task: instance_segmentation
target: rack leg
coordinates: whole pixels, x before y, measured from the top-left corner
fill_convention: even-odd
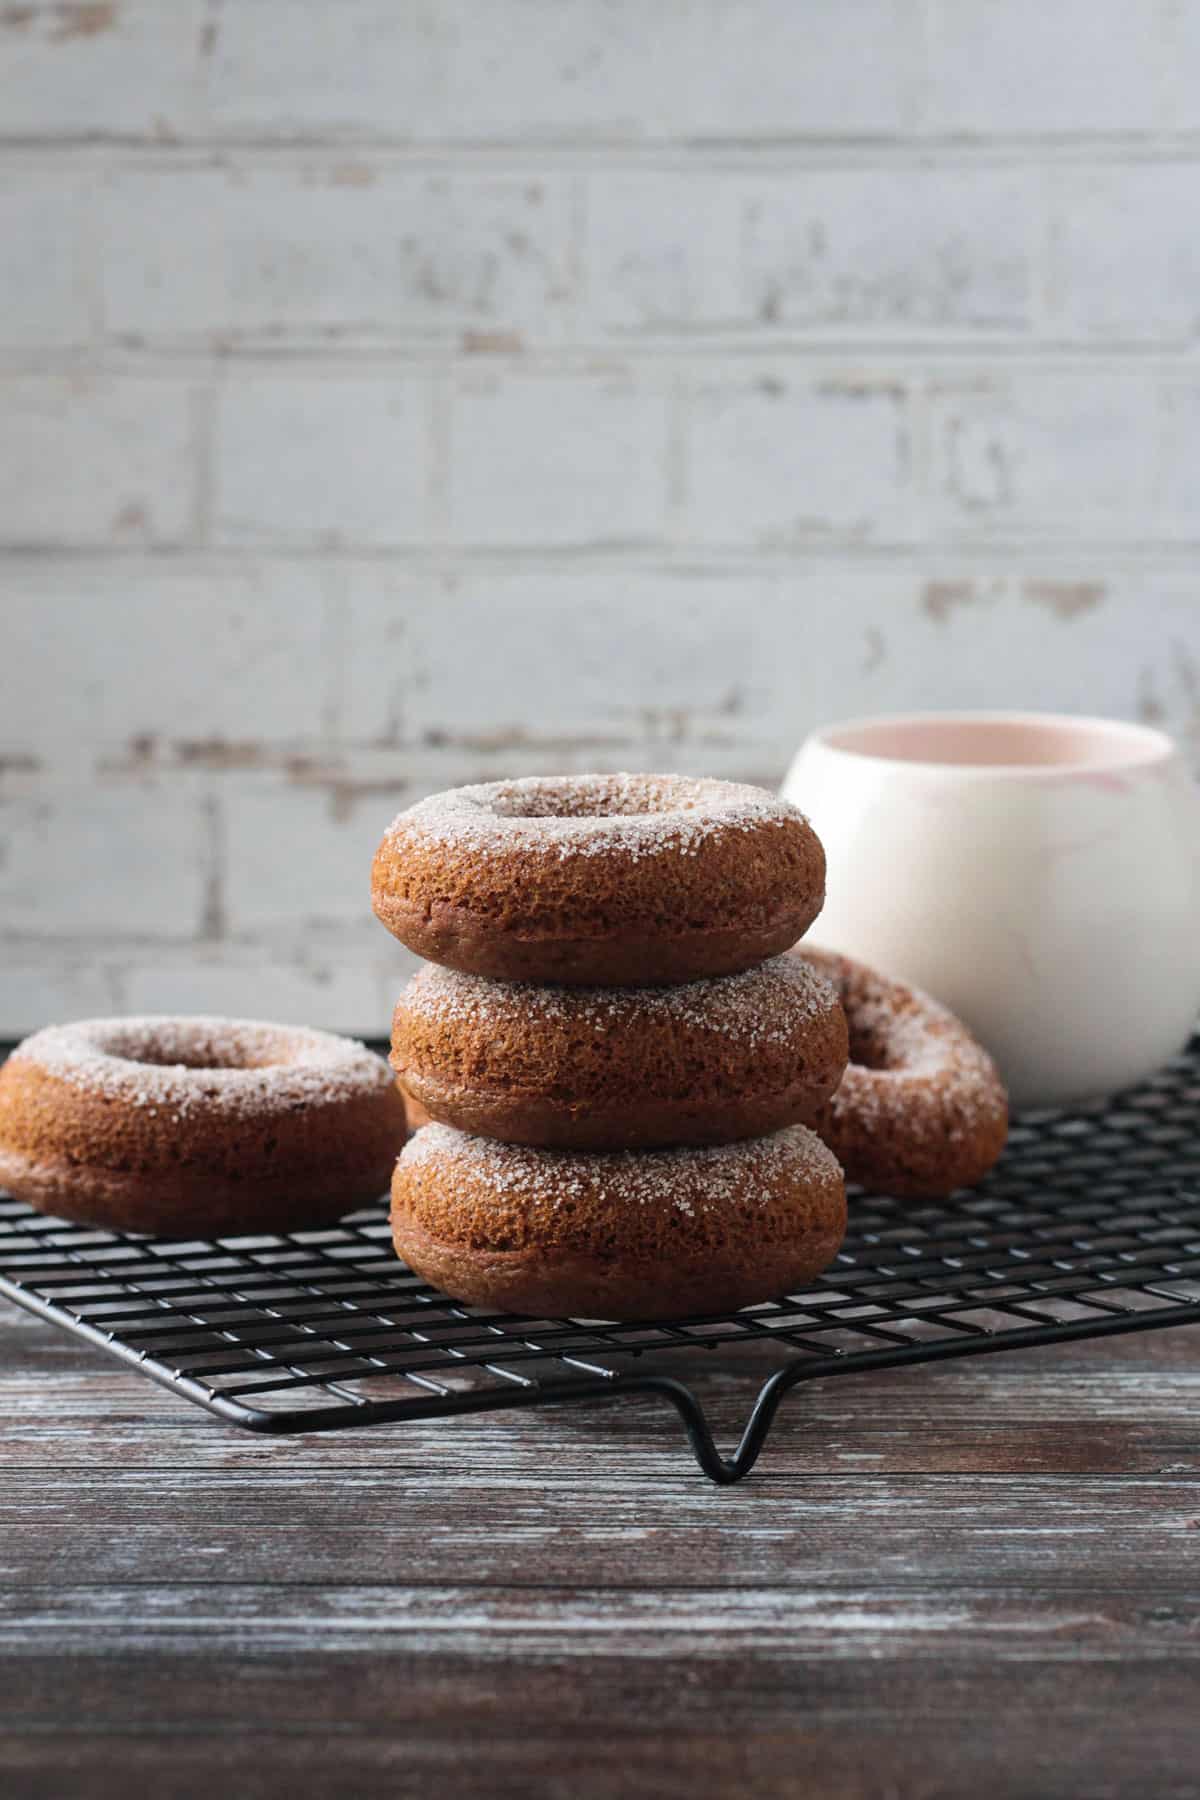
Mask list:
[[[676,1408],[682,1420],[698,1464],[705,1475],[717,1485],[728,1486],[738,1483],[751,1471],[764,1445],[783,1395],[802,1377],[795,1368],[783,1368],[767,1380],[758,1395],[738,1445],[732,1456],[726,1459],[718,1451],[702,1407],[691,1389],[682,1383],[667,1377],[637,1377],[631,1385],[664,1394]]]

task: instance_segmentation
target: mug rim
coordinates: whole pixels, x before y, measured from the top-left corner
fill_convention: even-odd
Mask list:
[[[1006,709],[951,709],[858,715],[814,728],[808,741],[829,754],[892,769],[927,772],[950,778],[977,779],[995,777],[1024,780],[1057,780],[1123,774],[1160,767],[1176,757],[1179,749],[1169,734],[1154,726],[1100,715]],[[872,734],[976,726],[1033,730],[1040,734],[1079,738],[1090,733],[1107,742],[1108,752],[1059,760],[995,761],[940,760],[935,756],[907,756],[841,740]]]

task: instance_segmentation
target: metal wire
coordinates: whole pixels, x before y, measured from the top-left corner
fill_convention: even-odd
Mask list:
[[[657,1392],[678,1408],[704,1472],[721,1483],[739,1480],[754,1463],[782,1395],[798,1381],[1200,1320],[1200,1037],[1188,1053],[1146,1085],[1112,1104],[1073,1114],[1028,1116],[1015,1126],[1002,1164],[981,1187],[933,1205],[855,1193],[848,1239],[834,1266],[809,1289],[739,1313],[632,1325],[512,1317],[457,1305],[422,1282],[394,1258],[383,1204],[318,1232],[177,1242],[98,1231],[51,1219],[0,1195],[0,1293],[133,1364],[158,1381],[228,1421],[263,1432],[313,1431],[557,1401]],[[759,1392],[739,1448],[729,1460],[718,1455],[696,1395],[661,1367],[661,1354],[737,1343],[770,1345],[781,1363]]]

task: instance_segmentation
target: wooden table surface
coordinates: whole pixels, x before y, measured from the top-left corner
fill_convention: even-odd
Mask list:
[[[465,1799],[800,1795],[817,1797],[1124,1796],[1161,1800],[1200,1794],[1200,1327],[811,1384],[787,1399],[757,1470],[742,1487],[718,1490],[698,1474],[674,1413],[661,1401],[484,1416],[307,1438],[264,1440],[223,1425],[54,1328],[0,1302],[0,1608],[4,1617],[0,1789],[7,1800],[115,1797],[443,1795]],[[730,1351],[699,1378],[727,1446],[766,1367],[759,1351]]]

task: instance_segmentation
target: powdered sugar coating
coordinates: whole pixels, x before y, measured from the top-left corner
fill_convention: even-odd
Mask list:
[[[841,1178],[836,1159],[813,1131],[795,1125],[766,1137],[724,1145],[639,1151],[568,1151],[536,1149],[469,1135],[449,1126],[435,1123],[420,1128],[399,1157],[400,1167],[411,1171],[433,1163],[446,1173],[459,1166],[465,1178],[485,1184],[495,1195],[556,1208],[575,1199],[593,1201],[599,1197],[612,1206],[671,1206],[688,1216],[758,1201],[770,1205],[781,1184],[806,1184]]]
[[[839,991],[851,1031],[851,1061],[832,1106],[850,1113],[865,1130],[887,1128],[906,1107],[912,1113],[915,1097],[935,1093],[940,1103],[939,1125],[950,1137],[967,1136],[1004,1106],[1004,1095],[993,1060],[951,1011],[923,990],[900,983],[854,962],[800,946],[789,957],[828,978]],[[873,1058],[865,1065],[855,1057],[856,1046],[870,1044]]]
[[[792,1042],[800,1025],[827,1015],[839,1004],[829,982],[796,957],[779,956],[735,975],[714,977],[665,988],[591,987],[566,988],[496,981],[431,965],[420,970],[407,986],[398,1009],[434,1024],[453,1023],[486,1030],[517,1019],[521,1025],[553,1022],[592,1029],[599,1036],[639,1023],[660,1021],[683,1030],[720,1030],[723,1035],[749,1048]]]
[[[94,1019],[46,1028],[22,1042],[13,1054],[46,1074],[108,1100],[156,1114],[161,1108],[181,1118],[196,1110],[242,1118],[318,1105],[328,1105],[378,1093],[393,1080],[384,1061],[355,1040],[316,1030],[212,1016],[143,1016]]]
[[[804,818],[796,807],[765,790],[746,784],[683,776],[617,773],[525,778],[466,786],[429,796],[397,816],[385,835],[385,842],[410,835],[425,845],[468,849],[482,853],[553,847],[562,858],[622,851],[634,860],[668,851],[693,855],[704,841],[718,834],[746,833]]]
[[[911,1004],[899,1010],[893,985],[880,981],[877,986],[865,987],[850,1001],[854,1031],[886,1045],[887,1063],[868,1070],[885,1081],[906,1078],[952,1075],[969,1080],[992,1076],[995,1067],[982,1047],[970,1037],[956,1017],[921,989],[907,989]]]
[[[804,947],[791,954],[811,962],[832,981],[841,998],[849,1026],[851,1059],[839,1088],[816,1116],[815,1127],[836,1152],[850,1178],[873,1190],[908,1197],[938,1196],[977,1183],[1001,1155],[1008,1130],[1007,1096],[992,1059],[954,1015],[928,995],[846,958]]]

